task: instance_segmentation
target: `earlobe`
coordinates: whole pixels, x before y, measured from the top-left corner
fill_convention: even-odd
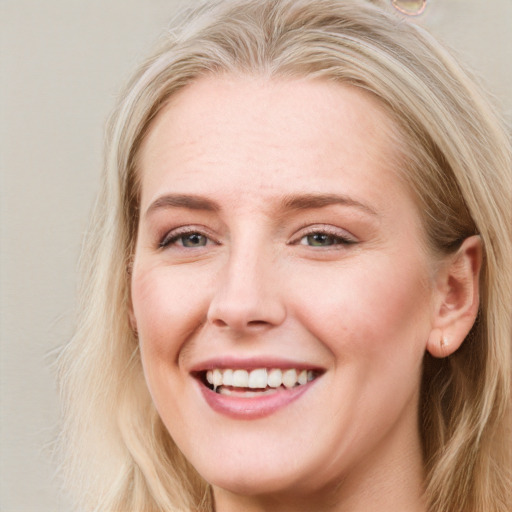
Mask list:
[[[129,317],[130,325],[133,331],[136,336],[138,335],[137,324],[135,316],[133,309],[133,308],[130,304],[129,311]]]
[[[132,301],[130,296],[129,300],[128,309],[128,314],[129,318],[130,326],[136,338],[137,336],[138,338],[138,333],[136,316],[135,315]]]
[[[437,299],[432,328],[426,347],[431,356],[442,358],[452,354],[459,348],[470,331],[477,317],[479,305],[479,276],[482,260],[482,251],[481,240],[479,236],[472,236],[465,239],[458,251],[447,259],[446,263],[440,271],[436,279]]]
[[[431,332],[427,341],[427,350],[431,355],[435,357],[440,358],[446,357],[452,353],[457,349],[460,344],[456,347],[450,345],[449,341],[443,334],[442,330],[437,328],[433,328]]]
[[[138,336],[137,323],[133,307],[131,295],[129,299],[128,310],[129,320],[131,328],[133,332],[136,337]],[[132,276],[133,270],[133,266],[134,262],[132,257],[127,264],[126,268],[127,274],[130,280]]]

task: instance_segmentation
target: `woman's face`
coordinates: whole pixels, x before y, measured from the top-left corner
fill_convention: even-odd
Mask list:
[[[343,481],[346,488],[371,478],[374,485],[422,471],[417,418],[421,364],[432,321],[432,264],[428,259],[417,207],[397,175],[395,149],[388,136],[389,122],[376,100],[362,90],[318,80],[268,80],[251,77],[207,77],[179,92],[155,120],[139,154],[142,189],[140,217],[132,280],[132,321],[137,327],[146,381],[157,409],[172,438],[203,477],[213,485],[217,493],[230,492],[252,495],[292,492],[296,496],[323,492]]]

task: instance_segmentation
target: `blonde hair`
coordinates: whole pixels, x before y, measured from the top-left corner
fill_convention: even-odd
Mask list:
[[[174,93],[206,74],[227,73],[257,74],[272,77],[319,77],[363,88],[379,99],[393,121],[401,154],[401,175],[417,198],[432,251],[443,255],[456,249],[464,238],[478,233],[483,241],[484,259],[481,281],[481,305],[477,321],[461,348],[450,357],[437,360],[425,355],[420,412],[420,425],[427,476],[426,489],[430,512],[503,512],[511,510],[511,393],[511,317],[512,247],[510,218],[511,190],[511,145],[502,123],[473,80],[447,52],[424,31],[368,2],[353,0],[230,0],[206,3],[189,14],[167,34],[155,54],[140,67],[126,89],[109,123],[103,184],[84,245],[77,331],[59,359],[59,374],[64,416],[62,440],[65,447],[66,486],[77,498],[80,509],[104,511],[213,511],[210,489],[180,453],[157,414],[144,381],[137,340],[129,324],[130,282],[129,271],[138,220],[137,152],[152,120]]]

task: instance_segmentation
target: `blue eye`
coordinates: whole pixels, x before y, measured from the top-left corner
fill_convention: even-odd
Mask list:
[[[199,233],[192,233],[180,236],[178,239],[184,247],[204,247],[207,243],[207,237]]]
[[[338,245],[346,245],[355,243],[354,241],[344,237],[323,232],[316,232],[303,236],[300,240],[300,245],[305,245],[313,247],[328,247]]]
[[[203,247],[207,245],[209,240],[206,236],[201,233],[197,232],[188,232],[184,233],[173,234],[171,233],[166,236],[159,245],[162,248],[173,245],[178,245],[185,248],[194,248]]]

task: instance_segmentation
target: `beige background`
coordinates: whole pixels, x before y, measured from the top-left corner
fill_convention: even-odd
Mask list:
[[[0,341],[0,511],[5,512],[56,512],[70,510],[64,499],[58,495],[54,464],[51,459],[51,445],[57,431],[58,403],[51,364],[56,350],[69,338],[73,324],[75,268],[86,220],[98,183],[104,122],[118,90],[131,69],[147,52],[180,3],[188,3],[192,0],[0,0],[1,69],[0,74],[2,117],[0,139],[1,176],[0,243]],[[431,0],[425,14],[417,20],[450,45],[483,77],[507,113],[508,120],[512,120],[512,0]]]

